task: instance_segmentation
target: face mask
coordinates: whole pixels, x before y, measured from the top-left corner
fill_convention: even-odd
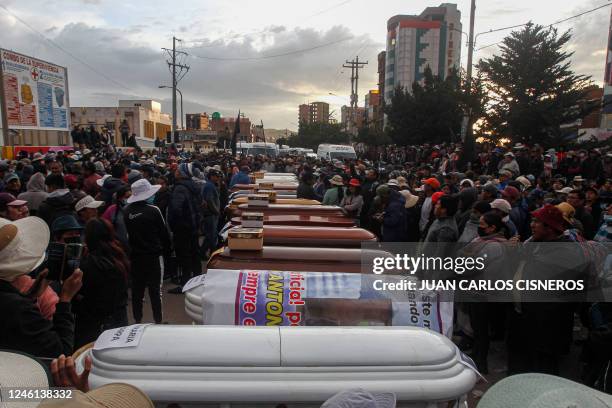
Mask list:
[[[607,214],[605,215],[604,216],[604,222],[609,223],[611,223],[612,221],[612,214]]]
[[[81,242],[81,238],[79,237],[70,237],[68,238],[67,238],[63,241],[67,244],[80,244]]]
[[[486,230],[480,227],[478,227],[477,232],[478,230],[478,234],[480,237],[484,237],[488,235],[490,235],[485,231]]]
[[[148,204],[153,204],[155,200],[155,195],[154,195],[150,197],[146,200],[147,205]]]

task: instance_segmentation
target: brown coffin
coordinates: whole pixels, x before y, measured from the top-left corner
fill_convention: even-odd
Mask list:
[[[274,201],[269,204],[277,204],[300,205],[305,205],[309,206],[316,205],[320,205],[321,203],[315,200],[302,199],[292,198],[287,199],[283,198],[278,198]],[[239,205],[248,203],[248,197],[238,197],[233,199],[231,203],[228,205],[230,209],[235,210]]]
[[[253,211],[262,212],[266,215],[311,215],[340,217],[344,215],[341,208],[336,206],[310,205],[312,206],[304,205],[276,204],[271,204],[266,207],[248,207],[247,204],[242,204],[234,211],[232,211],[232,216],[239,216],[242,211]]]
[[[340,217],[332,216],[333,217],[323,216],[297,215],[264,215],[264,226],[269,225],[303,226],[320,227],[334,227],[347,228],[355,226],[354,221],[348,217],[344,216]],[[231,219],[231,225],[236,226],[241,225],[241,217],[235,217]]]
[[[363,253],[361,249],[353,248],[332,248],[265,246],[262,251],[231,251],[227,246],[213,253],[207,265],[207,269],[250,270],[268,270],[312,272],[362,273],[361,265]],[[386,257],[392,255],[383,251],[368,251],[368,256],[377,256]],[[363,271],[370,274],[372,271]]]
[[[360,228],[345,228],[323,227],[301,226],[264,225],[264,245],[273,246],[298,246],[340,248],[360,248],[363,242],[373,242],[377,241],[376,236],[367,230]]]
[[[273,190],[296,191],[297,189],[297,183],[289,183],[291,184],[283,183],[276,183],[275,181]],[[235,184],[230,190],[232,193],[236,191],[243,190],[254,190],[259,189],[259,184]]]

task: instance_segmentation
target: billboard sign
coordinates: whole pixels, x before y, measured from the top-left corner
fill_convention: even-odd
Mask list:
[[[32,129],[68,131],[70,126],[67,69],[63,67],[5,49],[0,49],[0,72],[2,76],[3,104],[2,108],[6,123],[9,129]]]

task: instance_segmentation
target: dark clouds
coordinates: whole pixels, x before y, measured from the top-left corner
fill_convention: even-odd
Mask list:
[[[356,36],[343,26],[336,26],[324,31],[309,29],[288,29],[282,26],[271,26],[257,34],[230,37],[228,41],[218,40],[199,48],[190,48],[188,42],[182,49],[193,55],[186,60],[192,68],[179,85],[184,95],[185,113],[197,110],[218,111],[231,116],[240,108],[255,121],[262,119],[271,126],[284,128],[297,121],[297,105],[349,86],[347,75],[338,75],[344,60],[353,57],[356,51],[361,51],[360,58],[371,60],[367,71],[362,73],[361,90],[376,82],[376,54],[383,44],[376,44],[367,36]],[[71,105],[115,105],[118,98],[133,97],[163,99],[168,97],[167,90],[156,88],[161,84],[170,84],[170,76],[164,51],[130,41],[130,34],[139,33],[143,27],[130,26],[124,30],[96,27],[83,23],[71,23],[48,34],[61,47],[93,67],[98,74],[27,30],[11,30],[7,43],[14,49],[68,67]],[[195,57],[236,58],[256,58],[306,49],[345,39],[349,39],[327,47],[277,58],[247,61],[229,61],[209,60]]]

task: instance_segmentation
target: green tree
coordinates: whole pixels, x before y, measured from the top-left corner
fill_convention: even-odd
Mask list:
[[[563,135],[561,125],[573,122],[585,113],[579,108],[585,97],[590,77],[575,74],[570,68],[572,53],[563,50],[571,38],[570,30],[560,35],[552,26],[548,28],[530,23],[520,30],[513,32],[502,41],[501,54],[479,61],[478,68],[483,78],[486,90],[490,97],[485,122],[486,129],[492,133],[494,137],[506,137],[516,142],[538,143],[546,145],[555,144]]]
[[[292,147],[302,147],[316,149],[318,145],[323,143],[340,144],[347,144],[349,140],[348,134],[342,132],[340,124],[320,123],[311,123],[313,124],[300,123],[298,134],[291,135],[288,140],[288,144]]]
[[[431,69],[426,67],[422,83],[417,81],[412,85],[411,92],[401,87],[396,88],[390,104],[385,107],[388,123],[386,131],[391,140],[398,145],[404,145],[428,143],[436,143],[459,140],[462,118],[464,113],[460,79],[456,71],[451,72],[445,79],[433,75]]]

